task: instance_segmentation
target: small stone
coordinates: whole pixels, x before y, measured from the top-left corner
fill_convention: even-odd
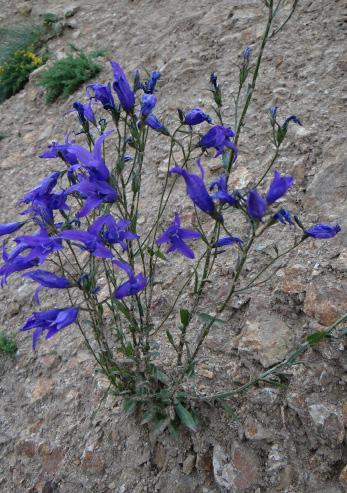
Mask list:
[[[53,125],[48,125],[50,124],[46,125],[44,129],[38,137],[38,140],[48,140],[51,136],[52,138],[53,129]]]
[[[278,289],[287,294],[295,294],[300,293],[306,291],[307,287],[307,283],[305,280],[305,276],[307,273],[307,269],[303,265],[299,264],[293,264],[285,269],[281,270],[277,273],[277,276],[281,281]]]
[[[239,189],[241,190],[247,187],[251,181],[252,180],[252,176],[248,169],[242,166],[238,166],[235,170],[232,170],[228,181],[228,185],[233,189]]]
[[[241,445],[233,444],[230,457],[221,446],[217,444],[214,448],[213,453],[213,467],[215,480],[219,486],[233,493],[242,493],[252,487],[255,487],[259,480],[259,460],[252,450]]]
[[[59,467],[65,456],[65,450],[60,447],[50,445],[46,443],[40,443],[38,450],[38,454],[41,456],[42,468],[45,472],[54,473],[59,469]]]
[[[264,312],[259,314],[257,320],[247,320],[242,330],[238,348],[241,353],[250,353],[254,359],[259,360],[262,365],[266,368],[284,359],[288,352],[292,348],[293,342],[293,336],[292,331],[279,317]]]
[[[16,9],[16,11],[20,14],[24,16],[30,16],[32,9],[32,2],[30,1],[25,1],[17,4]]]
[[[66,26],[70,28],[71,29],[76,29],[78,26],[79,25],[76,19],[71,19],[66,22]]]
[[[34,441],[30,440],[22,440],[16,444],[16,453],[20,456],[25,456],[30,458],[34,457],[34,456],[36,452],[36,444]]]
[[[333,283],[324,282],[320,279],[319,281],[310,284],[307,289],[304,304],[304,312],[309,316],[314,318],[323,325],[327,326],[331,325],[334,321],[344,313],[346,308],[346,301],[347,283],[342,281],[332,284]]]
[[[323,437],[334,445],[342,443],[345,436],[343,416],[341,408],[333,404],[325,402],[318,402],[320,403],[315,403],[308,406],[308,412],[317,429]]]
[[[270,432],[263,427],[257,420],[251,417],[247,417],[244,426],[245,435],[248,440],[263,440],[271,438],[271,436]]]
[[[198,370],[198,374],[203,377],[209,379],[213,379],[214,377],[214,373],[208,369],[202,368]]]
[[[64,9],[63,14],[65,18],[69,18],[73,16],[78,12],[79,8],[79,6],[75,5],[69,5]]]
[[[50,394],[53,388],[53,383],[51,380],[45,379],[40,379],[36,384],[32,392],[31,397],[32,402],[34,402],[47,396]]]
[[[85,470],[95,474],[100,475],[104,474],[106,467],[105,463],[102,459],[99,453],[87,448],[83,453],[81,460],[81,467]]]
[[[343,487],[346,492],[347,490],[347,464],[342,470],[339,476],[339,480]]]
[[[344,424],[345,428],[347,428],[347,401],[344,401],[342,404],[342,412]]]
[[[196,456],[192,454],[189,454],[184,461],[182,467],[183,472],[187,475],[191,474],[195,464],[196,458]]]

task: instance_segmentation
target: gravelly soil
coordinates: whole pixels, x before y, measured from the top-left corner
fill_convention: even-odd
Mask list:
[[[28,334],[18,334],[19,351],[14,359],[0,355],[0,455],[1,459],[0,492],[79,492],[114,493],[173,492],[177,493],[230,491],[237,493],[341,493],[347,489],[346,454],[346,354],[343,340],[324,342],[304,356],[307,365],[294,367],[286,374],[284,390],[262,385],[232,402],[236,419],[208,407],[202,409],[201,430],[193,436],[184,433],[178,442],[166,435],[158,438],[122,414],[121,403],[110,397],[102,401],[106,384],[98,375],[78,333],[72,328],[32,354]],[[253,106],[248,115],[245,136],[240,142],[240,155],[235,173],[235,183],[247,182],[263,172],[271,154],[266,113],[270,105],[279,105],[282,117],[294,113],[301,117],[305,127],[293,127],[277,168],[295,175],[296,189],[288,195],[288,208],[302,212],[306,223],[337,222],[346,230],[346,134],[344,116],[344,72],[347,66],[345,32],[347,5],[344,0],[302,0],[294,18],[280,35],[269,43]],[[119,61],[129,74],[136,68],[159,69],[163,74],[160,86],[158,114],[167,115],[168,125],[176,116],[176,107],[187,109],[198,105],[208,109],[207,82],[211,71],[216,70],[229,98],[238,73],[233,67],[245,45],[257,45],[263,29],[265,12],[261,1],[212,0],[122,0],[115,2],[84,2],[76,0],[75,27],[66,29],[62,37],[50,41],[50,49],[55,56],[67,51],[70,42],[83,49],[107,48],[110,57]],[[346,307],[346,235],[344,231],[330,242],[310,242],[290,259],[290,267],[276,275],[268,287],[228,313],[236,315],[227,328],[217,328],[209,338],[199,366],[197,385],[200,390],[226,388],[246,382],[250,375],[273,363],[276,354],[284,355],[307,334],[330,324]],[[14,219],[15,204],[24,191],[32,188],[57,163],[36,158],[52,139],[62,140],[70,121],[61,116],[74,100],[83,97],[83,88],[66,102],[45,106],[44,95],[33,79],[24,90],[1,105],[0,131],[11,135],[0,142],[0,223]],[[7,330],[15,330],[33,311],[32,286],[17,279],[0,292],[1,324]],[[145,221],[151,213],[165,155],[161,138],[156,138],[144,172],[145,194],[142,208]],[[0,0],[0,24],[24,21],[22,2]],[[46,12],[63,12],[69,2],[33,1],[31,20]],[[192,208],[177,195],[172,206],[189,215]],[[43,308],[59,303],[55,293],[42,296]],[[106,81],[112,76],[106,63],[98,81]],[[171,264],[174,272],[185,271],[177,258]],[[253,261],[264,261],[263,244]],[[225,282],[221,276],[217,288],[222,296]],[[174,293],[170,279],[167,284],[167,298]]]

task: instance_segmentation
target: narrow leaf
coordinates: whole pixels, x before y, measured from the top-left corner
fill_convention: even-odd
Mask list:
[[[192,415],[180,402],[177,402],[175,406],[176,413],[178,417],[182,423],[184,425],[191,430],[195,432],[197,431],[197,424]]]
[[[225,321],[218,318],[210,315],[206,313],[199,313],[199,318],[205,322],[210,323],[213,321],[215,323],[219,323],[223,324],[227,323]]]

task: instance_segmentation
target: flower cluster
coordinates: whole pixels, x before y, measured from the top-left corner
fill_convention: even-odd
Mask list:
[[[294,225],[290,212],[285,209],[275,210],[275,203],[285,195],[294,183],[293,178],[275,171],[265,197],[256,187],[244,193],[227,188],[230,170],[207,184],[201,160],[197,159],[198,174],[189,171],[187,162],[169,168],[169,176],[176,175],[184,179],[187,195],[195,207],[218,225],[218,231],[225,229],[228,236],[217,235],[210,243],[200,228],[188,229],[181,226],[181,219],[178,211],[168,228],[152,239],[152,246],[157,245],[157,253],[136,230],[141,177],[142,158],[147,137],[151,129],[175,141],[171,134],[154,112],[157,106],[156,86],[161,74],[154,70],[143,83],[137,71],[132,88],[120,64],[111,61],[114,79],[112,84],[91,83],[86,87],[87,103],[76,101],[70,111],[75,113],[88,142],[88,149],[66,137],[63,143],[53,141],[39,157],[46,159],[61,159],[66,170],[50,172],[33,190],[26,193],[18,203],[25,208],[20,213],[26,219],[0,225],[0,236],[12,235],[30,223],[35,225],[36,231],[14,237],[11,251],[8,239],[3,242],[2,250],[3,264],[0,268],[2,286],[13,273],[26,271],[22,276],[39,284],[33,297],[39,305],[39,292],[44,288],[65,290],[82,295],[81,301],[71,306],[33,313],[20,330],[33,330],[33,349],[39,337],[46,331],[47,339],[77,320],[81,308],[100,305],[98,278],[100,266],[107,267],[106,274],[111,291],[107,303],[122,303],[122,310],[132,322],[135,301],[142,318],[142,308],[139,295],[151,285],[155,270],[146,268],[145,255],[161,254],[160,249],[163,244],[167,245],[166,254],[175,252],[189,259],[194,259],[196,255],[188,241],[204,242],[210,252],[228,245],[237,245],[242,251],[244,242],[239,236],[230,235],[225,226],[225,214],[232,209],[241,211],[253,225],[262,222],[267,213],[271,216],[269,226],[277,222]],[[235,133],[231,128],[219,124],[214,126],[211,116],[200,108],[192,108],[184,115],[182,111],[179,129],[184,126],[195,140],[201,156],[209,148],[216,150],[214,158],[227,155],[234,162],[237,158],[238,149],[234,141]],[[303,237],[330,238],[340,232],[340,227],[322,223],[303,230]],[[290,122],[302,124],[296,116],[289,116],[281,126],[277,122],[277,109],[273,108],[271,114],[273,127],[277,129],[277,145],[281,144]],[[104,149],[109,140],[118,151],[117,165],[109,166],[106,162]],[[116,129],[106,130],[107,120],[97,120],[96,113],[98,103],[110,115]],[[217,107],[221,107],[221,92],[216,75],[212,74],[210,82]],[[70,256],[76,259],[79,270],[64,269],[64,260]],[[243,54],[243,76],[247,76],[251,49],[246,49]],[[37,267],[50,260],[61,272],[53,272]],[[88,255],[88,261],[77,262],[80,251]],[[194,130],[197,125],[210,126],[205,133]],[[124,124],[126,138],[121,140],[120,123]],[[128,183],[131,188],[132,203],[129,207]],[[130,156],[131,148],[135,148],[135,157]],[[158,231],[159,223],[155,222],[153,230]],[[127,298],[131,298],[130,309],[126,303]],[[139,273],[138,263],[141,258],[142,266]],[[125,168],[128,177],[122,174]],[[128,279],[122,278],[124,271]]]

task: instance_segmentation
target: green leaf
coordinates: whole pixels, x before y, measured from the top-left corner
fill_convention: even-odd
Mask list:
[[[197,431],[197,424],[191,413],[179,402],[177,402],[175,406],[176,413],[182,424],[191,430],[195,432]]]
[[[229,150],[224,152],[222,158],[224,170],[228,170],[231,154],[231,150],[230,152]]]
[[[168,384],[169,380],[167,375],[164,372],[157,368],[156,371],[157,379],[161,382],[165,384]]]
[[[166,334],[170,343],[174,348],[176,350],[177,350],[176,345],[174,341],[173,337],[170,331],[168,330],[167,329]]]
[[[311,345],[318,343],[326,337],[326,335],[325,331],[318,331],[314,333],[313,333],[306,337],[307,342]]]
[[[145,424],[150,422],[153,421],[156,415],[156,412],[155,407],[144,412],[142,422],[141,420],[141,424]]]
[[[180,319],[183,326],[185,328],[188,326],[190,321],[191,315],[189,311],[190,310],[184,309],[180,309]]]
[[[209,323],[213,322],[214,323],[218,323],[225,324],[226,322],[216,317],[210,315],[206,313],[199,313],[199,318],[203,321]]]
[[[136,409],[137,405],[137,401],[133,399],[129,398],[124,400],[124,406],[123,406],[125,413],[129,415],[133,413]]]

